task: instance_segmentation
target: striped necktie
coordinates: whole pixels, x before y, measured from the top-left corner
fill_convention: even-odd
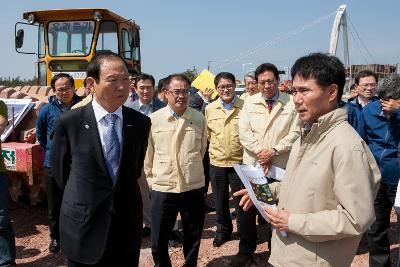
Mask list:
[[[117,180],[117,173],[119,164],[120,156],[120,145],[115,125],[118,116],[115,114],[110,113],[110,114],[105,115],[104,119],[107,123],[107,128],[106,126],[104,134],[105,152],[105,158],[107,165],[108,170],[111,177],[113,181],[113,185],[115,185]]]

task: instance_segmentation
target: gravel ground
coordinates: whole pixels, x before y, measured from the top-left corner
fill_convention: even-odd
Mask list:
[[[18,266],[66,266],[66,260],[62,253],[51,254],[48,250],[49,239],[46,216],[47,208],[39,206],[34,207],[27,205],[13,203],[11,214],[16,235],[17,255],[17,262]],[[216,228],[214,223],[215,217],[215,213],[208,213],[206,218],[198,262],[198,266],[229,266],[229,262],[232,256],[238,252],[238,238],[235,238],[219,248],[215,248],[211,245]],[[255,263],[251,266],[268,266],[267,261],[269,254],[268,247],[266,243],[265,226],[258,226],[259,238],[256,252],[254,257]],[[392,259],[392,266],[396,266],[399,251],[398,250],[399,232],[396,225],[397,219],[393,211],[392,218],[392,226],[390,230],[391,253]],[[368,266],[368,255],[367,240],[363,238],[352,266]],[[153,266],[150,248],[150,239],[146,237],[143,241],[141,253],[140,266],[144,267]],[[182,247],[178,244],[170,242],[170,255],[174,266],[183,266],[183,256]]]

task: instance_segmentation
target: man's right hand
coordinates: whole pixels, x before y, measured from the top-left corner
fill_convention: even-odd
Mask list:
[[[244,208],[242,209],[245,211],[249,210],[253,205],[253,203],[248,193],[247,189],[243,189],[238,191],[234,193],[233,192],[233,196],[238,197],[242,196],[239,205]]]
[[[215,90],[211,88],[207,88],[203,91],[200,91],[200,92],[205,100],[207,101],[205,102],[210,102],[210,101],[212,97],[212,95],[214,91]]]
[[[387,100],[380,100],[382,107],[383,111],[389,113],[393,113],[398,109],[400,108],[400,99],[398,100],[391,99]]]
[[[7,126],[8,121],[6,117],[0,115],[0,134],[3,134]]]

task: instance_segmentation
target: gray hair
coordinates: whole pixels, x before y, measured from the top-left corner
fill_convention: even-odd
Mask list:
[[[255,79],[255,72],[253,71],[246,73],[244,77],[245,80],[246,78],[247,77],[248,77],[252,79]]]
[[[380,81],[376,92],[379,98],[384,100],[393,99],[395,100],[400,99],[400,74],[391,74],[391,75]]]

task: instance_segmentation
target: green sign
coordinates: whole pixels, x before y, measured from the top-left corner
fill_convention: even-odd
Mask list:
[[[11,170],[16,170],[16,150],[13,148],[2,148],[2,154],[6,168],[6,169]]]

